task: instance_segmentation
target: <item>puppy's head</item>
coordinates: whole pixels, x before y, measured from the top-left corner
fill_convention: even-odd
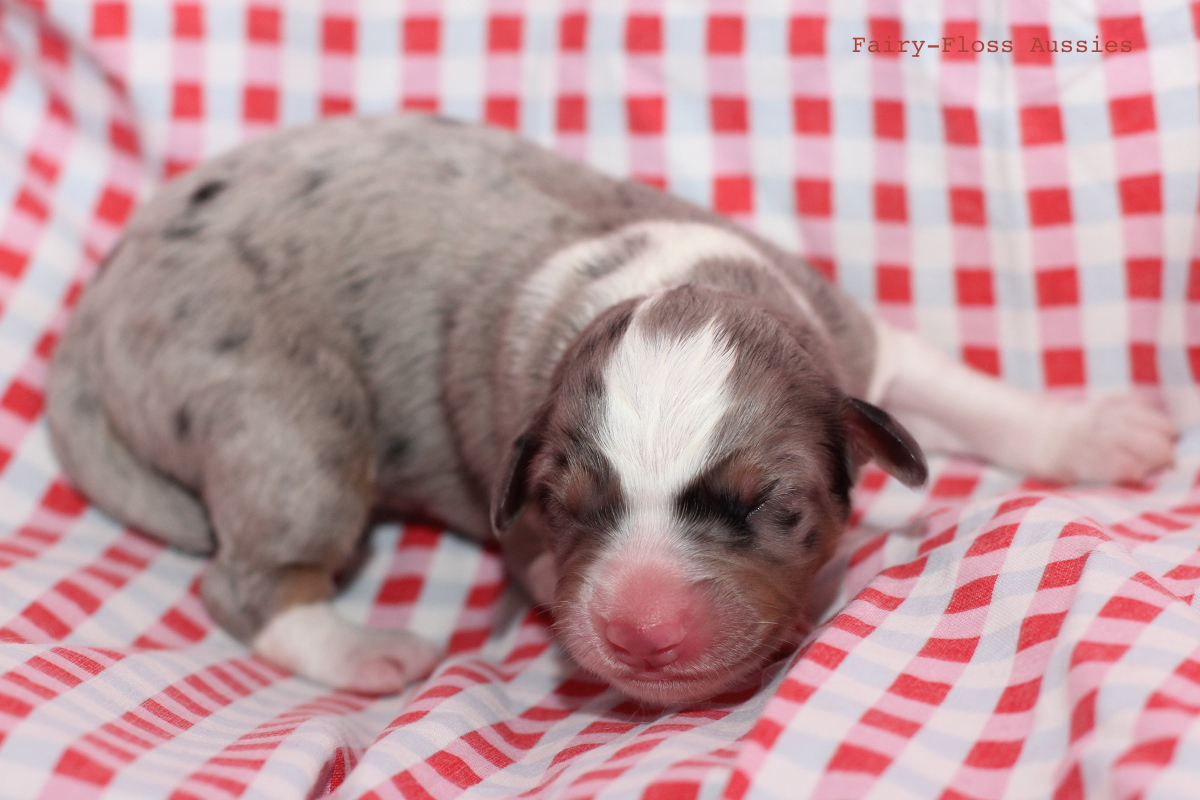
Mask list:
[[[515,445],[493,495],[493,521],[502,541],[519,514],[525,531],[534,530],[548,549],[555,621],[567,650],[584,667],[636,699],[661,704],[700,700],[734,686],[765,666],[801,625],[813,575],[830,558],[846,520],[854,470],[870,457],[911,486],[925,481],[925,462],[911,437],[881,410],[843,395],[807,349],[804,336],[748,298],[694,287],[685,287],[611,308],[578,337],[558,367],[548,399]]]

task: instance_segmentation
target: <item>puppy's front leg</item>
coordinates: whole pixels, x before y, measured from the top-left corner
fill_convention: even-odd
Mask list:
[[[1069,483],[1139,481],[1173,462],[1173,445],[1179,434],[1168,417],[1146,401],[1131,394],[1106,395],[1083,403],[1066,402],[1013,387],[963,365],[915,335],[876,321],[876,364],[868,399],[892,413],[929,449],[974,456],[1032,476]]]
[[[283,595],[298,589],[302,597],[273,615],[252,642],[254,650],[269,660],[308,678],[327,685],[372,694],[396,693],[411,682],[428,674],[441,658],[441,651],[430,642],[415,634],[403,630],[371,629],[351,623],[340,616],[328,601],[329,592],[303,598],[313,573],[325,574],[322,568],[297,569],[285,577],[278,588]]]

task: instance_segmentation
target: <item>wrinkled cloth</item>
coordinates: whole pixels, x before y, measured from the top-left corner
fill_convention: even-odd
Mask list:
[[[1200,787],[1200,401],[1196,388],[1200,359],[1200,57],[1196,8],[1173,2],[814,3],[562,3],[215,0],[211,2],[0,1],[0,430],[0,797],[9,798],[510,798],[1188,798]],[[70,308],[134,209],[161,182],[260,133],[328,115],[418,109],[507,127],[612,174],[637,178],[713,208],[808,258],[874,312],[1009,382],[1072,399],[1131,388],[1165,405],[1183,430],[1176,466],[1143,486],[1062,488],[962,460],[935,456],[928,488],[913,493],[873,467],[861,475],[834,599],[801,650],[763,675],[762,686],[682,709],[643,709],[571,666],[554,643],[549,621],[507,583],[496,551],[422,525],[381,524],[371,535],[371,555],[336,603],[346,617],[375,626],[406,626],[447,646],[448,661],[402,695],[377,698],[330,690],[280,672],[212,625],[196,594],[204,561],[166,548],[105,516],[70,488],[52,455],[42,414],[47,363]]]

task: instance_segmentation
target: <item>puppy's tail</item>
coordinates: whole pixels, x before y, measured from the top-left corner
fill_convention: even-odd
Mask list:
[[[198,554],[211,554],[216,547],[208,518],[199,500],[178,483],[137,458],[114,431],[105,412],[94,382],[94,363],[89,357],[86,332],[89,315],[83,303],[73,316],[53,358],[47,384],[47,414],[52,445],[64,470],[73,483],[98,507],[120,520],[183,550]]]

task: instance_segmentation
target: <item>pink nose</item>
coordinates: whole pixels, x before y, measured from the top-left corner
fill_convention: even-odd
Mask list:
[[[612,646],[615,657],[627,665],[637,668],[657,668],[671,664],[679,657],[679,645],[684,641],[687,632],[681,620],[642,624],[633,624],[622,621],[609,621],[604,628],[605,637]]]

